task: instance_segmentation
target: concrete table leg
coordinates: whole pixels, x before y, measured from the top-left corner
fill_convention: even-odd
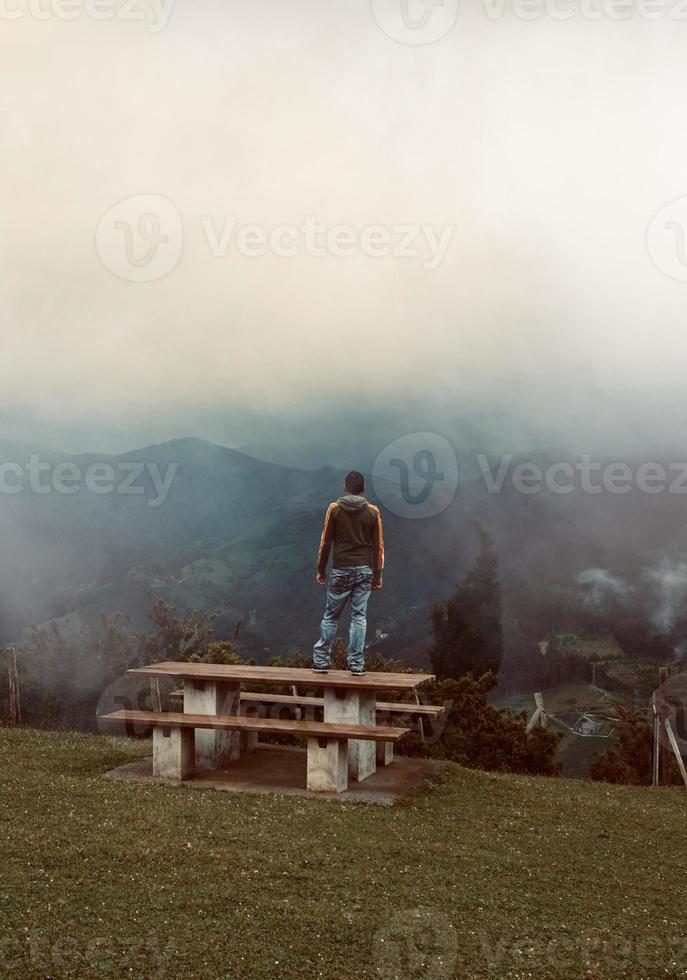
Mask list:
[[[240,753],[249,753],[255,751],[258,746],[258,733],[252,732],[242,732],[240,735]]]
[[[184,680],[184,713],[229,716],[237,716],[239,712],[240,683],[236,683],[197,680]],[[199,728],[195,733],[195,756],[197,769],[224,769],[240,755],[239,732],[203,730]]]
[[[376,717],[376,697],[374,691],[336,688],[324,688],[324,722],[374,725]],[[374,741],[350,739],[348,748],[349,770],[352,777],[360,782],[376,772],[376,745]]]
[[[325,792],[344,792],[348,787],[348,742],[343,740],[308,738],[307,747],[307,789],[312,791]]]
[[[180,728],[165,729],[156,727],[153,731],[153,776],[181,780],[186,778],[192,773],[194,766],[194,729]]]
[[[263,718],[267,716],[266,706],[260,702],[246,701],[240,701],[240,712],[241,716],[252,718]],[[257,749],[259,742],[259,736],[257,732],[240,732],[240,750],[241,754],[252,752]]]

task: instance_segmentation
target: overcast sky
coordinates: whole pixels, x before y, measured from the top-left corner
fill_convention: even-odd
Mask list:
[[[449,31],[432,43],[403,43],[400,1],[361,0],[177,0],[165,24],[145,0],[137,1],[147,20],[94,20],[83,8],[73,21],[32,16],[27,0],[6,0],[0,34],[0,179],[3,187],[1,437],[68,450],[121,450],[187,434],[264,451],[292,439],[296,457],[334,462],[356,449],[352,423],[374,440],[427,425],[455,440],[464,432],[502,450],[547,442],[582,450],[679,447],[687,418],[684,375],[687,362],[687,265],[670,261],[685,211],[669,209],[648,249],[647,228],[659,210],[687,193],[685,105],[687,21],[632,19],[490,18],[481,2],[466,3]],[[264,229],[266,254],[256,254],[235,238],[222,256],[221,233],[227,222]],[[411,256],[364,253],[401,248],[399,226],[416,228]],[[333,249],[326,236],[341,225],[351,227]],[[325,229],[309,245],[303,222]],[[275,247],[269,237],[279,225],[287,228]],[[420,0],[411,0],[410,16],[421,17]]]

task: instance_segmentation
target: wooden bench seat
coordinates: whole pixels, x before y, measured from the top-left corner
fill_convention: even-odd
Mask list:
[[[270,692],[251,692],[241,691],[240,696],[241,703],[274,704],[298,707],[322,709],[324,705],[323,697],[275,694]],[[433,705],[404,702],[376,702],[377,714],[397,716],[405,716],[427,718],[438,718],[448,709],[443,705]],[[181,700],[183,696],[183,690],[171,691],[168,697]]]
[[[305,707],[322,708],[324,704],[324,699],[319,697],[310,697],[295,695],[283,695],[267,693],[246,692],[242,691],[240,696],[241,702],[269,704],[277,704],[292,705],[296,707]],[[438,718],[446,711],[445,706],[438,706],[399,702],[376,702],[376,713],[386,715],[405,715],[419,717]]]
[[[120,710],[103,716],[102,720],[129,726],[136,724],[153,727],[153,775],[182,780],[190,775],[194,767],[194,733],[196,729],[224,730],[245,733],[259,733],[303,736],[308,739],[307,766],[307,788],[312,790],[341,792],[348,787],[348,739],[395,743],[409,730],[400,727],[330,723],[287,719],[266,719],[243,716],[222,716],[169,712],[153,712],[138,710]]]
[[[295,710],[297,716],[303,708],[311,716],[324,709],[324,699],[320,697],[311,697],[296,695],[284,695],[260,692],[246,692],[242,691],[240,695],[240,712],[247,716],[264,715],[269,705],[272,709],[270,713],[272,717],[283,708]],[[421,726],[423,720],[433,722],[442,717],[448,707],[404,702],[376,702],[375,708],[375,720],[377,724],[388,724],[391,719],[398,718],[418,721]],[[393,742],[377,742],[376,751],[376,763],[381,766],[389,766],[394,760]],[[253,748],[257,743],[257,736],[254,737]]]
[[[281,708],[292,709],[298,718],[303,708],[311,718],[317,712],[324,710],[324,698],[315,696],[289,695],[266,692],[251,692],[241,691],[239,713],[248,717],[265,717],[267,708],[271,706],[270,717],[279,717]],[[376,701],[376,724],[388,724],[390,719],[401,717],[421,722],[426,719],[431,722],[441,718],[448,709],[445,705],[433,705],[402,702],[384,702]],[[394,759],[394,748],[390,741],[376,743],[376,760],[378,765],[385,766],[390,765]],[[241,735],[242,751],[253,751],[258,745],[258,733]],[[171,700],[183,700],[183,691],[174,691],[169,694]],[[354,758],[355,748],[352,749],[351,760]]]

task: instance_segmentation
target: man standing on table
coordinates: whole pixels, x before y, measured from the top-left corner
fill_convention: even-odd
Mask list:
[[[330,666],[330,653],[337,632],[339,620],[350,598],[351,618],[347,661],[352,675],[364,675],[364,647],[367,623],[366,612],[371,590],[381,590],[384,561],[383,531],[380,510],[363,497],[365,486],[363,475],[357,471],[351,471],[345,479],[344,496],[328,506],[319,549],[316,579],[320,585],[327,585],[326,570],[330,551],[333,544],[333,559],[329,582],[325,611],[320,630],[320,637],[314,648],[313,671],[325,674]]]

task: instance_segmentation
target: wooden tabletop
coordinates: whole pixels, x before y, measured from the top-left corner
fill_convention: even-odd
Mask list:
[[[320,688],[342,688],[364,690],[401,690],[412,691],[422,685],[435,679],[434,675],[421,673],[398,673],[372,672],[359,676],[351,675],[348,671],[332,670],[325,674],[316,673],[309,668],[299,668],[172,662],[163,662],[131,669],[129,673],[171,677],[181,679],[256,683],[272,685],[301,685]]]

